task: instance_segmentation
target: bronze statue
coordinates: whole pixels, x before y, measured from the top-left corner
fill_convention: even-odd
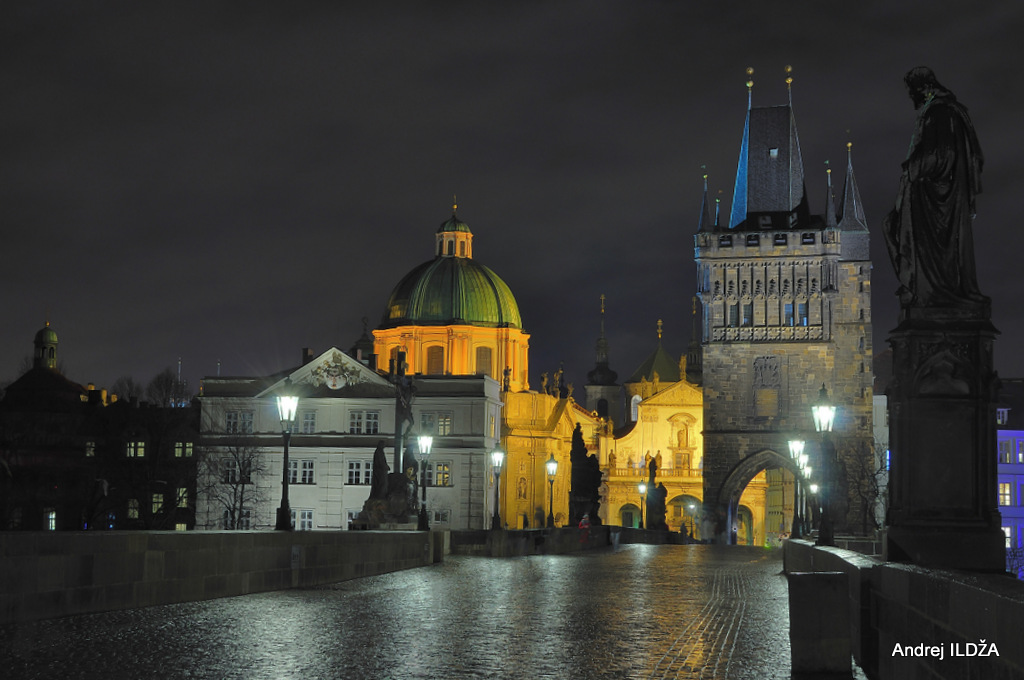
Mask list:
[[[967,108],[958,102],[954,94],[939,83],[931,69],[917,66],[907,73],[904,80],[918,114],[907,157],[902,164],[903,172],[896,205],[886,219],[884,231],[891,258],[900,284],[899,295],[902,306],[937,307],[943,308],[971,306],[989,302],[980,292],[977,283],[972,231],[976,195],[981,192],[980,176],[983,164],[983,156]]]

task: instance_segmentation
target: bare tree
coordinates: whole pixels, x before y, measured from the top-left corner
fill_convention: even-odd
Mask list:
[[[132,377],[127,375],[117,378],[111,386],[110,392],[115,395],[120,399],[124,400],[141,399],[144,395],[145,391],[142,385]]]
[[[888,475],[886,455],[876,456],[874,452],[884,452],[888,447],[876,440],[874,450],[866,455],[851,456],[847,462],[853,462],[847,469],[850,495],[859,499],[861,527],[863,534],[881,528],[884,521],[884,508],[886,504]]]
[[[180,378],[169,366],[155,376],[146,387],[146,396],[149,401],[159,406],[181,407],[187,406],[191,399],[187,381]]]
[[[205,507],[205,517],[196,521],[204,524],[204,528],[243,529],[256,528],[269,500],[269,490],[258,483],[269,473],[269,465],[263,450],[254,437],[244,435],[221,441],[212,446],[204,445],[200,447],[198,465],[198,494]]]
[[[1024,548],[1016,547],[1018,548],[1006,548],[1006,559],[1007,571],[1013,574],[1016,578],[1020,578],[1024,572]]]

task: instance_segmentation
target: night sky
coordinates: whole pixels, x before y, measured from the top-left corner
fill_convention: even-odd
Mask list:
[[[107,386],[124,374],[143,382],[179,360],[193,388],[205,374],[250,375],[298,365],[301,347],[348,349],[362,332],[361,317],[375,328],[393,287],[408,270],[433,256],[433,233],[451,214],[452,194],[474,234],[474,256],[510,284],[531,339],[531,383],[562,361],[579,398],[593,359],[603,293],[612,367],[625,380],[656,345],[656,320],[664,319],[664,347],[678,356],[689,341],[694,284],[693,243],[702,194],[702,164],[727,216],[747,103],[745,67],[754,67],[754,105],[786,104],[785,65],[793,65],[793,98],[812,213],[824,212],[826,160],[840,190],[849,140],[872,234],[874,346],[880,352],[896,322],[895,278],[878,227],[893,203],[915,115],[901,78],[909,68],[925,64],[969,107],[986,159],[975,233],[981,289],[993,298],[997,368],[1004,377],[1024,376],[1022,294],[1018,264],[1024,245],[1017,202],[1024,192],[1021,62],[1024,3],[1002,2],[703,3],[588,0],[584,2],[265,3],[243,2],[7,3],[0,14],[0,211],[3,227],[0,274],[0,382],[11,381],[47,318],[60,336],[60,356],[70,379]]]

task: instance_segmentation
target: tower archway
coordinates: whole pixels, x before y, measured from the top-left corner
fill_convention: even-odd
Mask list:
[[[781,454],[771,449],[764,449],[740,460],[730,471],[718,490],[719,507],[713,509],[715,513],[714,534],[718,543],[736,544],[741,527],[740,499],[747,485],[762,471],[782,467],[795,477],[800,473],[789,456]],[[752,522],[753,518],[747,518]]]

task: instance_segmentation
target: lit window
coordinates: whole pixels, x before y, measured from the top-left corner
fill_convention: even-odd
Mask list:
[[[428,463],[426,469],[426,482],[427,486],[433,486],[444,487],[451,486],[451,464],[447,462]]]
[[[1005,537],[1004,544],[1006,548],[1013,548],[1013,527],[1005,526],[1002,529]]]
[[[49,508],[44,511],[46,520],[46,526],[47,530],[52,531],[56,531],[56,510]]]
[[[175,530],[178,531],[187,531],[187,524],[183,523],[177,523],[175,526]]]
[[[1012,485],[1009,483],[999,483],[998,488],[999,506],[1009,506],[1013,505],[1013,500]]]
[[[177,487],[177,508],[188,508],[188,492],[186,488],[182,487]]]
[[[791,303],[785,303],[784,308],[784,325],[789,326],[794,326],[795,322],[793,304]]]
[[[440,435],[442,436],[451,434],[453,427],[453,420],[451,412],[425,412],[421,414],[421,432],[427,434]]]
[[[1008,416],[1009,408],[997,408],[996,419],[997,424],[1002,425],[1006,424],[1008,420]]]
[[[808,318],[807,303],[798,303],[797,308],[797,314],[800,326],[808,326]]]
[[[145,441],[131,441],[126,443],[126,456],[132,458],[141,458],[145,456]]]
[[[95,457],[95,451],[96,445],[94,441],[87,441],[85,445],[85,457]]]
[[[128,504],[127,517],[130,519],[139,519],[139,503],[138,499],[128,499]]]
[[[303,413],[302,428],[302,434],[314,434],[316,431],[316,412],[311,412]]]
[[[193,443],[191,442],[177,441],[174,448],[176,458],[189,457],[193,456]]]
[[[776,148],[770,148],[769,151],[769,157],[773,159],[779,158],[778,157],[779,153],[779,148],[775,147]]]
[[[159,493],[153,493],[152,496],[152,513],[155,514],[159,513],[163,508],[164,501],[163,494]]]

